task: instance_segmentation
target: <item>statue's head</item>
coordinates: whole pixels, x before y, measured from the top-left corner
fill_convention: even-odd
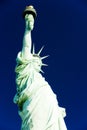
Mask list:
[[[42,64],[43,64],[41,59],[39,55],[35,54],[31,55],[34,56],[32,58],[33,62],[33,66],[35,69],[35,70],[39,72],[40,70],[41,72],[41,68]]]
[[[44,47],[44,45],[36,55],[35,50],[34,44],[33,46],[32,57],[33,68],[37,71],[39,72],[43,72],[41,68],[43,66],[47,66],[47,64],[45,64],[41,61],[44,59],[48,57],[48,55],[43,57],[40,57],[40,55]]]

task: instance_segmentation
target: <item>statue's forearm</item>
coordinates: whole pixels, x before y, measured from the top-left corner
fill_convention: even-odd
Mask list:
[[[25,58],[27,58],[31,52],[31,43],[32,45],[31,36],[31,31],[29,30],[25,30],[24,37],[23,36],[23,41],[22,52],[22,56]]]
[[[25,31],[23,39],[23,44],[22,51],[22,55],[25,59],[29,58],[29,57],[31,53],[31,43],[32,45],[31,36],[31,31],[33,30],[34,24],[34,16],[31,14],[26,14],[25,17]]]

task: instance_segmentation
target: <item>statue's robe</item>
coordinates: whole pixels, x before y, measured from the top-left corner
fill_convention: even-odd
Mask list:
[[[23,58],[20,51],[17,57],[17,64],[15,69],[16,75],[17,92],[14,98],[14,103],[18,104],[19,110],[19,115],[21,116],[22,122],[21,130],[67,130],[64,120],[65,114],[66,116],[65,109],[60,107],[59,107],[56,95],[55,95],[47,81],[43,77],[40,72],[36,70],[34,62],[35,62],[32,55],[27,59]]]

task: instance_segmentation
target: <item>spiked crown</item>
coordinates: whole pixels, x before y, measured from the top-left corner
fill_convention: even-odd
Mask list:
[[[43,63],[42,60],[48,57],[49,55],[41,57],[40,56],[41,53],[44,47],[43,45],[42,47],[38,53],[36,55],[35,50],[34,43],[33,45],[33,50],[32,51],[33,57],[37,57],[38,59],[38,65],[41,72],[44,73],[41,69],[42,66],[48,66],[48,65]]]

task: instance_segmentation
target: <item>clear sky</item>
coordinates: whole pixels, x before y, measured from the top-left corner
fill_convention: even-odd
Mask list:
[[[44,44],[45,46],[41,56],[50,54],[50,58],[44,60],[44,63],[48,64],[48,67],[44,67],[43,70],[45,72],[43,75],[52,87],[53,91],[57,94],[59,105],[66,108],[67,116],[65,119],[68,129],[69,130],[87,130],[87,73],[87,1],[85,0],[29,0],[1,0],[0,3],[0,130],[20,130],[21,124],[21,120],[18,115],[17,106],[13,102],[13,98],[16,92],[15,75],[14,71],[16,63],[15,61],[17,53],[21,50],[23,34],[24,32],[24,21],[22,18],[22,13],[26,5],[34,5],[37,11],[38,16],[35,22],[35,27],[32,33],[32,40],[36,47],[36,53]]]

